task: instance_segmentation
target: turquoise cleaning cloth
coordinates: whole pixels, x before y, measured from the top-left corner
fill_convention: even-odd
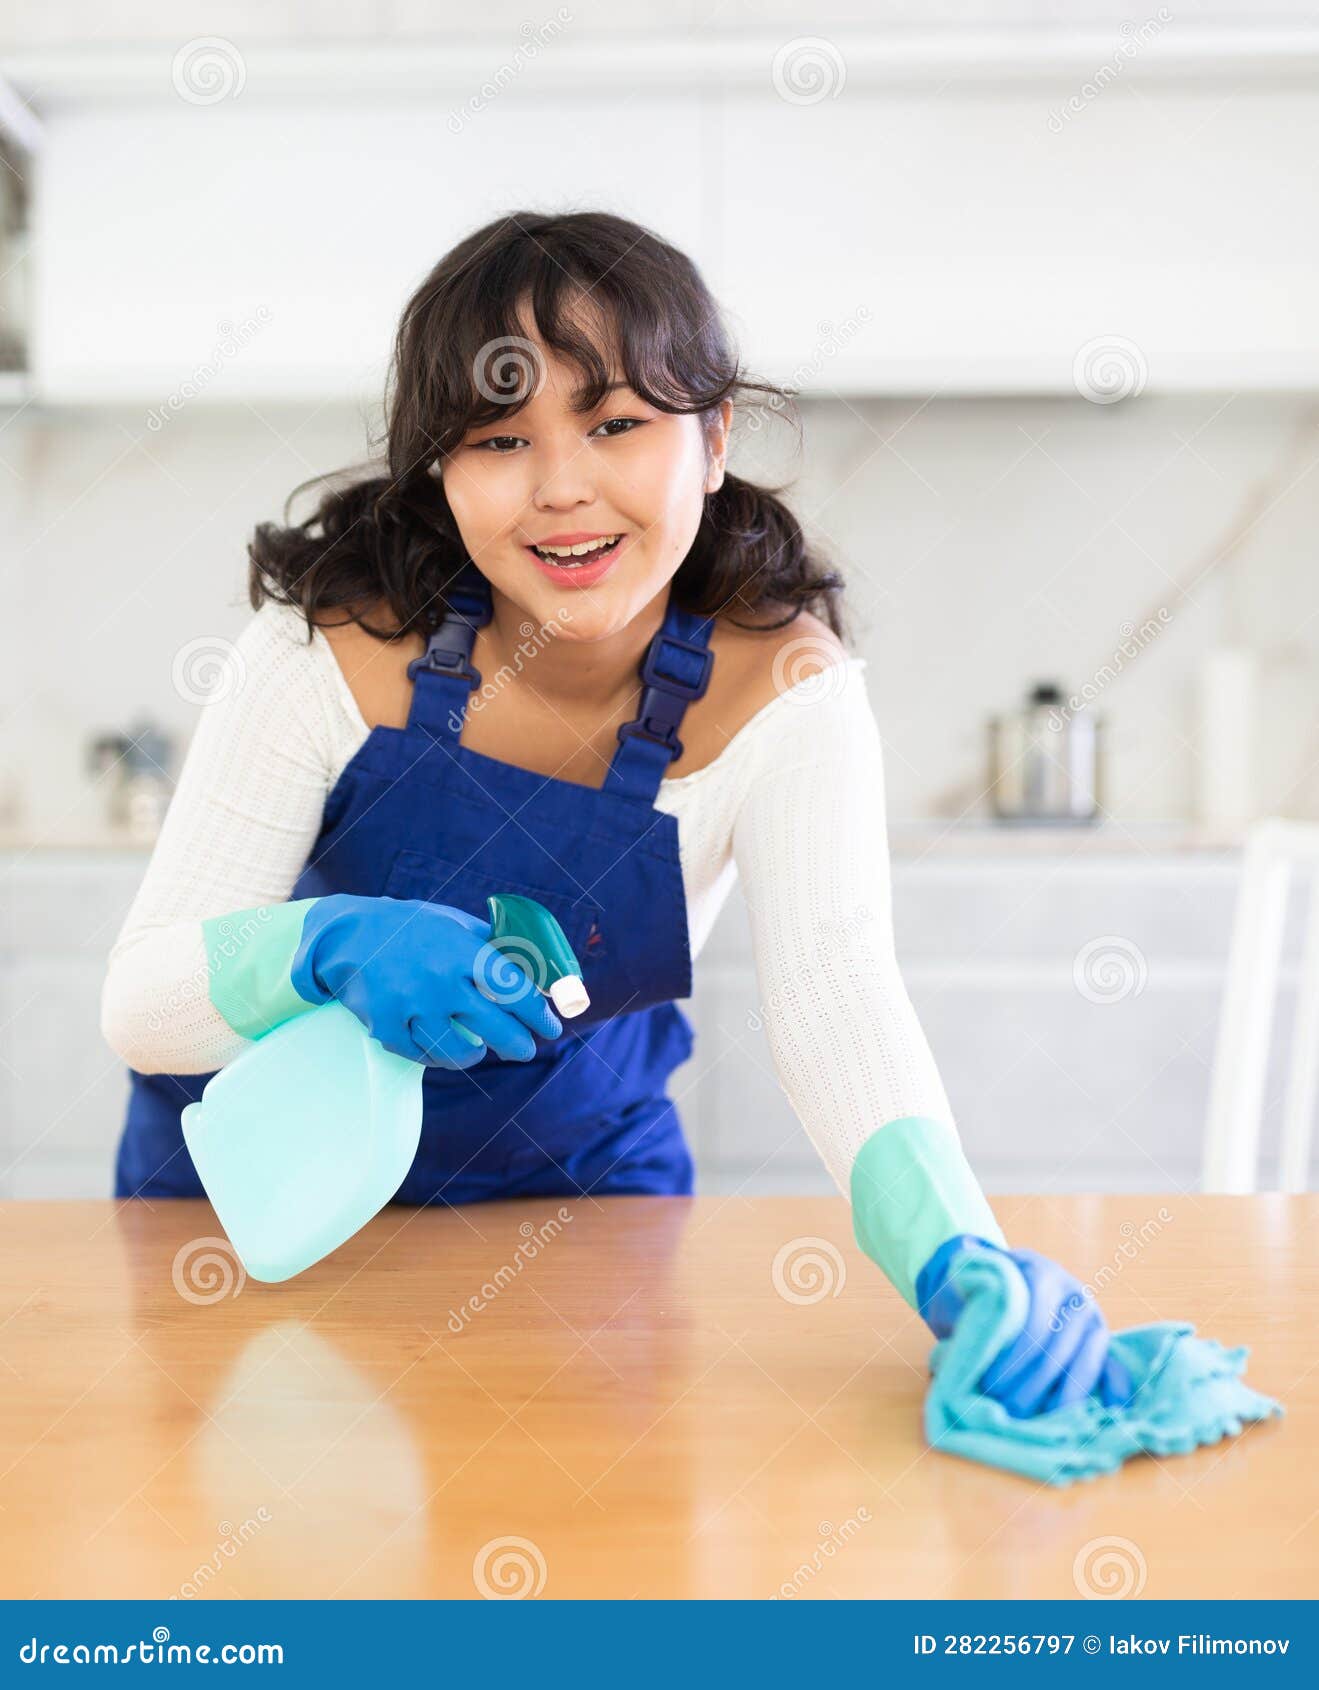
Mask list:
[[[1244,1424],[1283,1414],[1280,1404],[1248,1387],[1241,1379],[1247,1348],[1227,1350],[1214,1341],[1195,1337],[1193,1325],[1168,1321],[1135,1328],[1113,1335],[1112,1348],[1129,1370],[1136,1387],[1126,1406],[1106,1407],[1095,1396],[1030,1418],[1012,1418],[1001,1404],[979,1392],[978,1383],[996,1354],[1022,1332],[1030,1300],[1026,1284],[1016,1265],[1005,1256],[969,1248],[957,1257],[950,1274],[966,1301],[951,1335],[934,1346],[931,1358],[933,1374],[925,1405],[925,1433],[934,1448],[1061,1486],[1114,1470],[1133,1455],[1186,1453],[1241,1431]]]

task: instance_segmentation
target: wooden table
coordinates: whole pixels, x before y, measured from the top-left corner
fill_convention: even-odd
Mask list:
[[[1058,1257],[1098,1288],[1115,1327],[1178,1316],[1224,1342],[1251,1344],[1250,1381],[1285,1401],[1289,1416],[1189,1457],[1133,1463],[1116,1475],[1060,1492],[927,1450],[919,1423],[928,1342],[924,1329],[855,1247],[841,1198],[526,1200],[451,1211],[392,1208],[329,1260],[284,1286],[245,1281],[214,1241],[215,1216],[202,1202],[0,1204],[0,1594],[9,1597],[466,1597],[518,1587],[550,1597],[1068,1596],[1110,1574],[1143,1596],[1313,1596],[1319,1588],[1319,1472],[1317,1466],[1319,1197],[1154,1197],[995,1199],[1008,1235]]]

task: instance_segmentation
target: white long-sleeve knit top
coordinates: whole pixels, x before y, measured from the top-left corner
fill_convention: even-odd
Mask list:
[[[894,951],[880,736],[864,684],[865,659],[849,658],[780,693],[741,728],[713,762],[691,774],[661,782],[656,805],[677,817],[692,956],[696,959],[735,880],[740,880],[750,915],[760,1008],[777,1073],[790,1102],[845,1196],[856,1151],[878,1127],[907,1114],[952,1119],[938,1071],[901,979]],[[324,633],[308,633],[300,610],[266,602],[239,634],[234,670],[243,680],[205,705],[138,894],[112,948],[102,995],[101,1029],[112,1050],[141,1073],[202,1073],[218,1069],[248,1046],[210,1003],[203,919],[288,899],[319,833],[324,805],[342,770],[370,732]]]

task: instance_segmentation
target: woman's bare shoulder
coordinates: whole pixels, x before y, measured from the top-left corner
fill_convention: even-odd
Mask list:
[[[715,656],[708,695],[688,710],[681,735],[684,743],[684,756],[669,767],[669,778],[680,778],[713,762],[738,732],[766,705],[795,685],[848,658],[846,647],[825,621],[804,610],[783,626],[748,627],[743,619],[738,624],[718,616],[709,641]]]
[[[397,635],[398,622],[383,603],[356,606],[357,617],[391,635],[386,639],[378,638],[361,626],[361,621],[339,607],[323,612],[316,619],[317,631],[324,636],[367,726],[405,726],[410,706],[411,685],[407,678],[407,664],[425,649],[425,641],[420,634]]]
[[[840,639],[822,618],[803,610],[783,626],[750,629],[720,619],[710,641],[717,651],[716,668],[722,662],[737,695],[748,703],[752,714],[783,690],[849,657]]]

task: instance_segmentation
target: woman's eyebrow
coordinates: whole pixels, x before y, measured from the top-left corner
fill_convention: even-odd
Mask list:
[[[630,389],[630,383],[625,377],[609,382],[600,390],[601,398],[608,394],[620,389]],[[575,403],[583,402],[588,396],[592,390],[591,384],[584,382],[574,389],[573,398]]]

